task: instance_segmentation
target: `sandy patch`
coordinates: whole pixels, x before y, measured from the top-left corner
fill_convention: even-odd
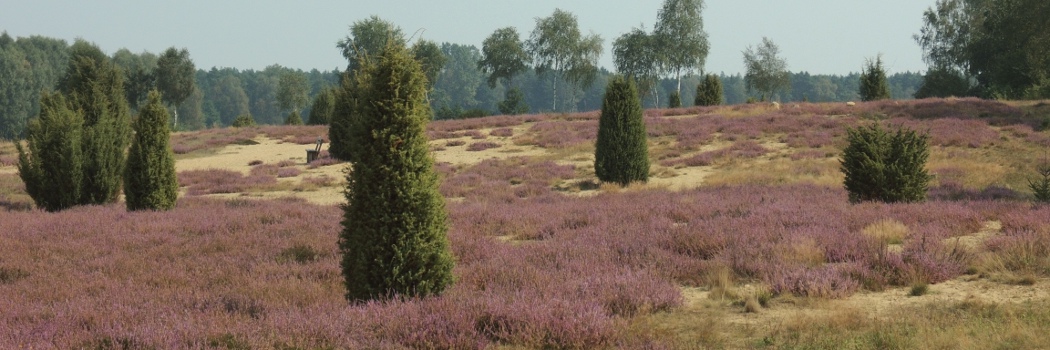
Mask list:
[[[440,149],[432,152],[436,162],[446,162],[455,165],[473,165],[488,159],[504,159],[514,157],[526,157],[541,156],[549,153],[544,148],[528,145],[524,146],[514,145],[509,137],[493,137],[477,140],[468,136],[459,138],[435,140],[430,142],[432,149]],[[476,151],[468,151],[467,148],[472,144],[478,142],[491,142],[499,144],[499,147]],[[462,141],[463,145],[450,146],[449,141]]]

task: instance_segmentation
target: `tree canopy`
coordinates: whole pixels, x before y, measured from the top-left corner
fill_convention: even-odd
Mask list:
[[[773,99],[775,94],[790,88],[791,82],[786,61],[778,56],[780,52],[778,46],[768,38],[763,37],[762,44],[757,47],[748,46],[743,54],[746,70],[745,83],[748,90],[760,92],[765,97]]]
[[[161,54],[157,61],[156,76],[157,88],[160,92],[163,101],[173,107],[173,127],[178,128],[178,106],[192,94],[195,88],[195,73],[196,69],[193,62],[190,58],[188,50],[184,48],[180,50],[171,47]]]
[[[653,35],[657,44],[659,60],[665,72],[674,74],[677,81],[676,91],[681,93],[681,80],[682,74],[696,71],[703,71],[704,66],[709,50],[708,36],[703,27],[702,11],[704,6],[703,0],[665,0],[659,13]]]

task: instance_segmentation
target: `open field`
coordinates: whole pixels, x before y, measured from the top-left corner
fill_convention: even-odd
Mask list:
[[[305,165],[305,149],[327,131],[322,127],[268,127],[212,130],[172,135],[182,193],[178,207],[171,212],[126,212],[122,203],[50,213],[34,211],[17,175],[14,146],[0,143],[0,348],[162,349],[173,348],[264,349],[418,348],[575,349],[606,348],[649,349],[750,348],[792,349],[891,348],[1050,348],[1050,207],[1031,204],[1027,181],[1050,155],[1050,104],[952,99],[846,104],[750,105],[647,111],[652,181],[626,188],[601,184],[594,178],[593,155],[598,113],[504,116],[430,123],[428,130],[449,211],[457,282],[441,297],[352,306],[345,302],[336,246],[346,164],[324,159]],[[837,165],[846,128],[877,120],[930,131],[932,145],[929,169],[936,176],[928,203],[849,205]]]

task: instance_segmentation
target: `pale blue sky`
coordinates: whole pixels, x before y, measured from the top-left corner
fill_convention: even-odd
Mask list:
[[[129,0],[88,1],[28,0],[0,0],[0,30],[15,36],[42,35],[70,40],[80,37],[98,44],[108,54],[125,47],[135,52],[148,51],[157,53],[171,46],[188,48],[198,68],[225,67],[261,69],[274,63],[293,68],[327,70],[346,66],[334,43],[347,35],[349,24],[375,14],[400,26],[409,35],[423,29],[421,36],[432,41],[477,45],[499,27],[514,26],[525,39],[535,26],[535,18],[549,16],[557,7],[577,15],[581,31],[599,33],[606,45],[600,64],[612,70],[611,41],[641,23],[651,30],[662,0],[575,0],[569,1],[537,0],[521,1],[497,0],[275,1],[271,0],[155,1]],[[936,0],[707,0],[703,19],[712,44],[705,68],[711,72],[742,73],[742,51],[767,36],[779,45],[791,71],[806,71],[816,74],[842,74],[859,71],[865,59],[882,53],[889,72],[926,70],[912,35],[920,30],[922,12]]]

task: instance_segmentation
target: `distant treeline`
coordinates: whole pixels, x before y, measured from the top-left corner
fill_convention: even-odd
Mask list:
[[[261,70],[226,68],[197,69],[195,91],[178,107],[182,128],[216,127],[229,126],[238,115],[251,114],[258,124],[282,124],[287,114],[278,107],[277,96],[281,76],[287,73],[301,74],[306,77],[310,102],[325,88],[338,86],[342,75],[341,69],[304,71],[273,65]],[[64,40],[39,36],[13,38],[6,33],[0,34],[0,138],[17,138],[23,135],[27,120],[38,115],[41,92],[53,90],[68,66],[70,44]],[[486,82],[486,75],[477,67],[482,54],[476,46],[445,43],[439,46],[446,59],[429,95],[436,120],[498,114],[498,102],[504,99],[506,88],[499,83],[491,88]],[[858,100],[859,74],[837,75],[814,75],[803,72],[791,74],[791,89],[782,100],[821,102]],[[514,79],[514,85],[521,89],[530,113],[546,112],[553,97],[551,83],[529,70]],[[113,54],[112,60],[128,74],[125,87],[131,91],[136,80],[135,73],[140,74],[156,68],[157,55],[149,52],[134,53],[122,48]],[[581,91],[565,88],[559,89],[559,94],[580,94],[574,97],[562,96],[567,100],[578,100],[575,110],[596,110],[600,108],[603,91],[613,73],[603,68],[597,72],[594,83]],[[889,82],[894,99],[910,99],[923,81],[920,73],[904,72],[890,75]],[[727,75],[719,74],[723,83],[726,104],[738,104],[759,96],[746,91],[742,74]],[[677,81],[668,77],[657,84],[657,99],[648,93],[643,100],[644,107],[658,107],[657,103],[666,104],[668,93],[674,90]],[[684,105],[691,105],[697,84],[702,80],[700,75],[683,76],[682,99]],[[309,103],[302,111],[303,117],[310,114]]]

